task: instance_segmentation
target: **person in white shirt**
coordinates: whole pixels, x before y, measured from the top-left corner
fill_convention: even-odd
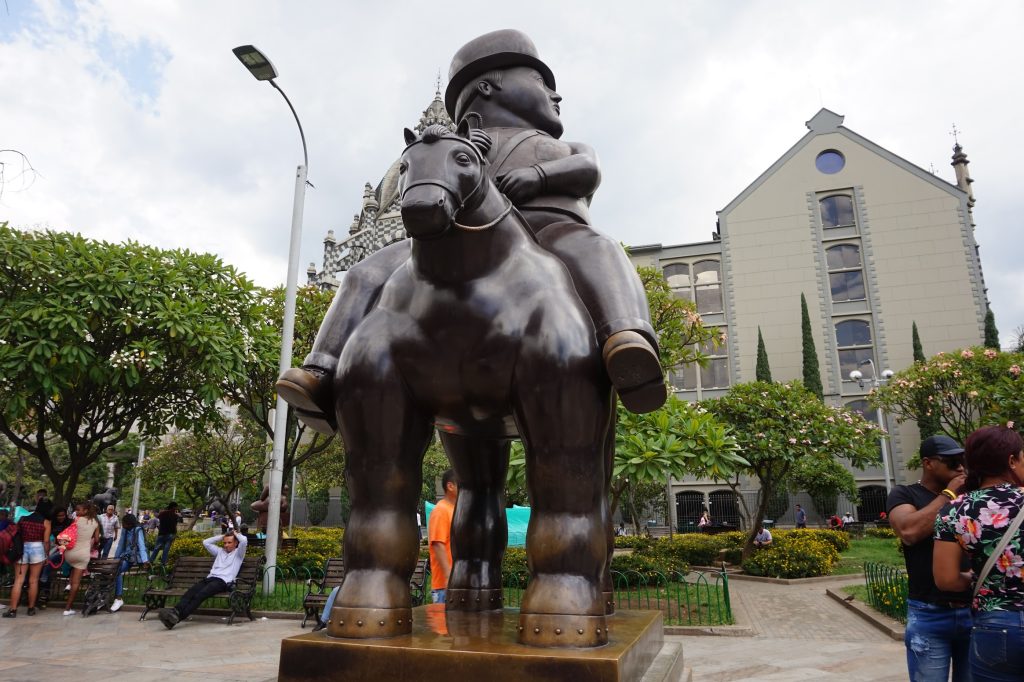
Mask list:
[[[118,516],[116,515],[114,505],[108,505],[104,514],[98,517],[102,535],[99,551],[99,558],[106,558],[108,555],[118,534],[121,525]]]
[[[770,531],[762,526],[759,526],[754,541],[754,546],[759,549],[770,546],[772,543],[773,539]]]
[[[846,512],[842,518],[843,525],[856,522],[854,518],[850,512]]]
[[[167,629],[171,629],[194,612],[206,598],[229,590],[234,582],[242,565],[247,545],[247,538],[243,534],[234,532],[233,524],[229,524],[228,533],[208,538],[203,541],[204,547],[215,557],[213,566],[207,577],[194,585],[184,594],[175,607],[160,609],[158,613],[161,621]],[[216,546],[218,542],[222,542],[223,547]]]

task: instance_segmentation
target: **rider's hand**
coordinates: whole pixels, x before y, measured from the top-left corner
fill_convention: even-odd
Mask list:
[[[529,200],[539,195],[542,187],[542,181],[539,171],[533,167],[527,167],[513,170],[497,176],[497,187],[503,193],[515,204]]]
[[[469,135],[469,140],[485,157],[491,148],[493,143],[492,138],[484,131],[480,129],[471,129]]]

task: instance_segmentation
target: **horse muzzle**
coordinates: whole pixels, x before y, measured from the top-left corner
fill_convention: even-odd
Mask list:
[[[446,191],[432,191],[425,188],[412,188],[403,198],[401,204],[401,214],[406,232],[410,237],[420,239],[428,239],[440,236],[450,227],[456,208]]]

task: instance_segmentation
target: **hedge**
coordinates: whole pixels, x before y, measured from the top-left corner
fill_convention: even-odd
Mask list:
[[[328,558],[341,556],[343,528],[295,528],[289,537],[298,539],[298,548],[292,551],[279,550],[277,566],[282,569],[300,570],[305,569],[311,571],[322,568]],[[201,542],[211,534],[192,531],[186,531],[178,534],[170,550],[168,564],[173,565],[179,556],[209,556]]]
[[[891,527],[870,527],[865,529],[865,534],[869,537],[887,539],[895,538],[896,537],[895,533]]]
[[[773,542],[770,547],[758,550],[743,563],[743,569],[747,574],[779,578],[802,578],[829,575],[840,555],[834,544],[820,534],[828,531],[816,531],[815,535],[809,534],[785,533],[773,534]]]

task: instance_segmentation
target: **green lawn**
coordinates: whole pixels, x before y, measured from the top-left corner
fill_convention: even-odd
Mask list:
[[[903,555],[898,546],[898,540],[866,537],[864,538],[851,540],[851,548],[845,552],[841,553],[839,561],[834,568],[833,575],[862,574],[865,561],[903,567],[904,563]]]
[[[868,591],[866,585],[860,584],[843,586],[840,590],[847,594],[853,595],[857,600],[865,604],[870,604],[868,597]]]

